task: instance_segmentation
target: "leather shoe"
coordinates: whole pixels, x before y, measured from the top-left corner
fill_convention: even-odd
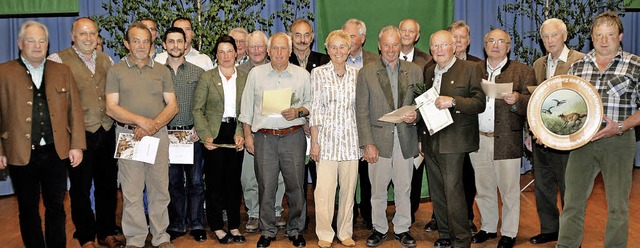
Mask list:
[[[231,235],[233,242],[238,243],[244,243],[246,242],[246,238],[242,235],[241,234],[237,235],[235,235],[231,234]]]
[[[190,230],[190,235],[193,236],[194,240],[198,242],[203,242],[207,240],[207,235],[205,230],[200,229]]]
[[[478,230],[476,226],[473,221],[474,220],[469,220],[470,231],[473,235],[474,234],[478,232]]]
[[[214,231],[214,235],[220,244],[228,244],[232,242],[233,240],[233,238],[231,234],[230,233],[226,233],[221,239]]]
[[[502,236],[498,243],[498,248],[512,248],[515,244],[516,238],[514,237]]]
[[[472,240],[471,238],[472,243],[482,243],[490,239],[494,239],[497,238],[497,233],[487,233],[486,231],[482,230],[480,230],[477,234],[473,235]]]
[[[387,234],[383,234],[374,229],[371,231],[371,235],[367,238],[366,243],[366,245],[370,247],[374,247],[379,245],[387,238]]]
[[[556,232],[552,233],[541,233],[533,237],[531,237],[529,241],[534,244],[539,244],[546,243],[552,241],[557,241],[558,239],[558,233]]]
[[[434,248],[448,248],[452,247],[452,244],[450,239],[448,239],[440,238],[434,242]]]
[[[115,236],[111,235],[99,240],[98,243],[101,245],[106,246],[110,248],[120,248],[125,247],[125,244],[116,238]]]
[[[426,232],[430,232],[437,231],[438,229],[437,221],[435,219],[431,219],[425,226],[424,229]]]
[[[264,248],[270,246],[271,242],[275,240],[275,237],[271,237],[265,236],[262,235],[258,241],[257,243],[257,247],[260,248]]]
[[[306,242],[302,234],[296,234],[298,235],[293,235],[288,237],[291,242],[292,240],[292,245],[295,247],[302,247],[306,246]]]
[[[186,232],[181,232],[170,230],[165,231],[169,234],[170,238],[171,241],[175,240],[177,238],[186,234]]]
[[[414,238],[412,237],[408,231],[403,233],[397,234],[394,233],[394,239],[399,241],[404,247],[414,247],[416,246],[416,242]]]

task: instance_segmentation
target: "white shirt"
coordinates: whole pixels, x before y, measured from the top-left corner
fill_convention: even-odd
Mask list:
[[[448,71],[453,65],[457,60],[457,58],[456,57],[452,57],[451,61],[443,68],[442,68],[438,65],[435,66],[434,73],[434,81],[432,87],[433,88],[434,88],[439,95],[441,88],[442,75]]]
[[[415,48],[411,48],[413,49],[407,54],[403,54],[403,53],[401,50],[399,54],[399,59],[405,60],[410,62],[414,62],[413,61],[415,50]],[[406,56],[406,60],[405,58]]]
[[[214,68],[213,62],[210,57],[206,55],[201,53],[192,47],[189,52],[185,56],[185,60],[207,71],[208,71]],[[168,52],[164,50],[164,52],[157,54],[154,59],[157,62],[165,65],[168,57]]]
[[[479,125],[479,131],[484,132],[490,133],[494,132],[495,122],[495,98],[490,97],[486,95],[486,107],[484,112],[478,115]],[[501,62],[494,68],[490,66],[487,61],[487,70],[489,77],[487,80],[491,82],[495,82],[495,78],[500,75],[502,67],[507,63],[508,59],[506,58]]]
[[[236,87],[237,71],[234,67],[234,72],[228,81],[222,72],[218,68],[219,75],[222,81],[223,90],[224,96],[224,106],[223,117],[236,117]]]
[[[557,59],[553,60],[551,55],[550,53],[547,57],[546,78],[548,78],[554,77],[558,62],[559,61],[567,62],[569,50],[567,46],[565,45],[560,55]]]

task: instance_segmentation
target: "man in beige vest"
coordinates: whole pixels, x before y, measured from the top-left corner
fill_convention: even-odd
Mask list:
[[[117,166],[113,157],[115,146],[115,136],[112,119],[106,115],[105,104],[105,89],[106,75],[113,62],[109,56],[104,53],[95,50],[97,41],[98,31],[95,23],[87,18],[79,18],[73,24],[70,34],[74,45],[57,53],[51,54],[48,59],[57,62],[62,63],[70,67],[79,89],[80,99],[83,109],[87,149],[84,154],[84,159],[80,166],[69,168],[71,209],[72,219],[76,230],[74,236],[79,242],[82,247],[95,247],[96,234],[100,244],[110,247],[120,247],[124,244],[115,238],[116,225],[115,221],[117,184]],[[95,216],[91,208],[90,193],[93,180],[95,187]]]

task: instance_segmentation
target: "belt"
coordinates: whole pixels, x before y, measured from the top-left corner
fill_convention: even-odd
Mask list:
[[[167,126],[167,129],[170,130],[190,130],[195,126],[193,125],[179,125],[177,126]]]
[[[222,117],[222,118],[221,122],[226,123],[233,123],[237,122],[237,118],[235,117]]]
[[[494,137],[494,132],[484,132],[481,131],[479,132],[481,136],[482,135],[488,137]]]
[[[258,132],[266,134],[277,135],[283,135],[291,133],[295,131],[296,131],[302,127],[302,125],[297,125],[299,126],[293,126],[288,128],[278,129],[259,129]]]
[[[117,125],[129,130],[134,130],[137,126],[135,125],[125,124],[118,122],[117,121]]]

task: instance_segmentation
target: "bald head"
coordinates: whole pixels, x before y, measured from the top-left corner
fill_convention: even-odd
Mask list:
[[[75,47],[79,52],[88,56],[93,54],[97,44],[98,38],[98,31],[95,22],[85,17],[77,19],[72,26],[71,36],[73,43]]]
[[[430,47],[431,53],[435,62],[441,67],[446,67],[451,60],[454,56],[455,48],[453,45],[455,41],[453,35],[449,31],[445,30],[437,31],[430,36]]]

